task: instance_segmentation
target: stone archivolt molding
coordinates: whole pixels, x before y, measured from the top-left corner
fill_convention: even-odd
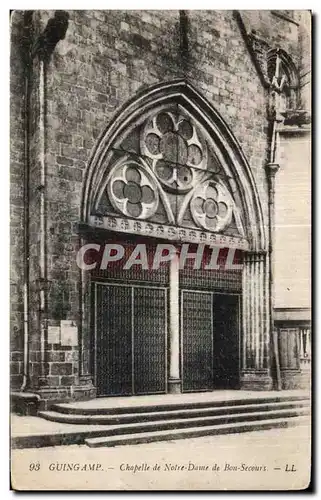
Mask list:
[[[180,231],[185,231],[185,235],[194,231],[207,240],[212,235],[222,236],[234,218],[238,232],[234,238],[247,241],[246,246],[253,250],[264,250],[266,246],[266,237],[261,207],[252,172],[235,138],[220,115],[185,79],[157,85],[138,95],[121,110],[101,137],[91,159],[85,175],[82,198],[81,221],[97,226],[94,220],[103,220],[103,228],[108,220],[118,220],[117,224],[108,224],[108,228],[117,231],[126,226],[126,232],[135,232],[131,220],[146,221],[146,232],[152,226],[158,234],[163,228],[167,238],[176,238]],[[111,210],[99,211],[100,200],[107,193]],[[161,202],[164,208],[162,224],[158,218]],[[154,229],[149,233],[154,236]]]

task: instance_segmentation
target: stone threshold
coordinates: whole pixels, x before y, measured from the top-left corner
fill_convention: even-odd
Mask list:
[[[216,391],[179,394],[164,394],[136,396],[108,397],[100,397],[86,401],[81,401],[65,403],[60,403],[59,406],[75,409],[102,409],[127,407],[130,408],[137,408],[147,406],[155,406],[162,405],[198,403],[204,402],[234,401],[252,399],[258,400],[262,399],[279,397],[281,398],[290,396],[294,397],[309,396],[309,391],[299,390],[265,391],[222,390],[214,390]]]

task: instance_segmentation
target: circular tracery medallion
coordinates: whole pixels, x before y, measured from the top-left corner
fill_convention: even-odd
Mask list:
[[[178,115],[168,111],[162,111],[148,121],[143,130],[141,142],[142,153],[146,156],[152,159],[152,167],[156,175],[162,184],[171,191],[187,192],[194,186],[198,171],[206,169],[207,161],[207,151],[206,144],[198,133],[194,124],[186,117],[180,114]]]
[[[196,224],[208,230],[218,232],[222,231],[230,224],[233,211],[233,202],[226,188],[222,184],[211,181],[207,181],[196,189],[190,204],[193,218]]]
[[[124,159],[112,169],[107,186],[108,196],[115,209],[121,211],[124,215],[140,219],[146,219],[154,214],[158,205],[158,193],[151,175],[146,171],[142,167],[137,161]]]

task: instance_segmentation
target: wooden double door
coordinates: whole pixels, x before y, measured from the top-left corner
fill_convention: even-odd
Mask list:
[[[94,313],[95,317],[95,353],[94,368],[98,395],[105,396],[154,394],[167,392],[167,376],[170,356],[167,347],[170,343],[167,321],[169,305],[167,301],[168,291],[166,287],[147,286],[126,284],[95,283]],[[200,391],[219,389],[238,389],[239,381],[239,296],[194,290],[182,290],[180,292],[180,331],[178,337],[180,345],[180,367],[183,392]]]
[[[167,384],[167,289],[158,287],[109,284],[95,284],[95,328],[96,346],[95,367],[97,391],[98,395],[136,395],[165,393]]]

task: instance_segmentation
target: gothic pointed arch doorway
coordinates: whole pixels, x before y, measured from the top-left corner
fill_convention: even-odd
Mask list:
[[[269,371],[268,266],[266,255],[266,240],[261,207],[253,176],[239,145],[224,121],[214,108],[188,83],[180,80],[155,86],[138,95],[121,110],[101,137],[86,172],[81,209],[83,226],[81,245],[93,243],[99,246],[90,272],[82,270],[81,373],[84,379],[93,380],[99,395],[140,394],[212,390],[216,388],[269,388],[271,380]],[[155,254],[159,253],[159,245],[175,248],[172,257],[155,266]],[[112,245],[122,246],[121,256],[106,265],[106,244],[108,254]]]

